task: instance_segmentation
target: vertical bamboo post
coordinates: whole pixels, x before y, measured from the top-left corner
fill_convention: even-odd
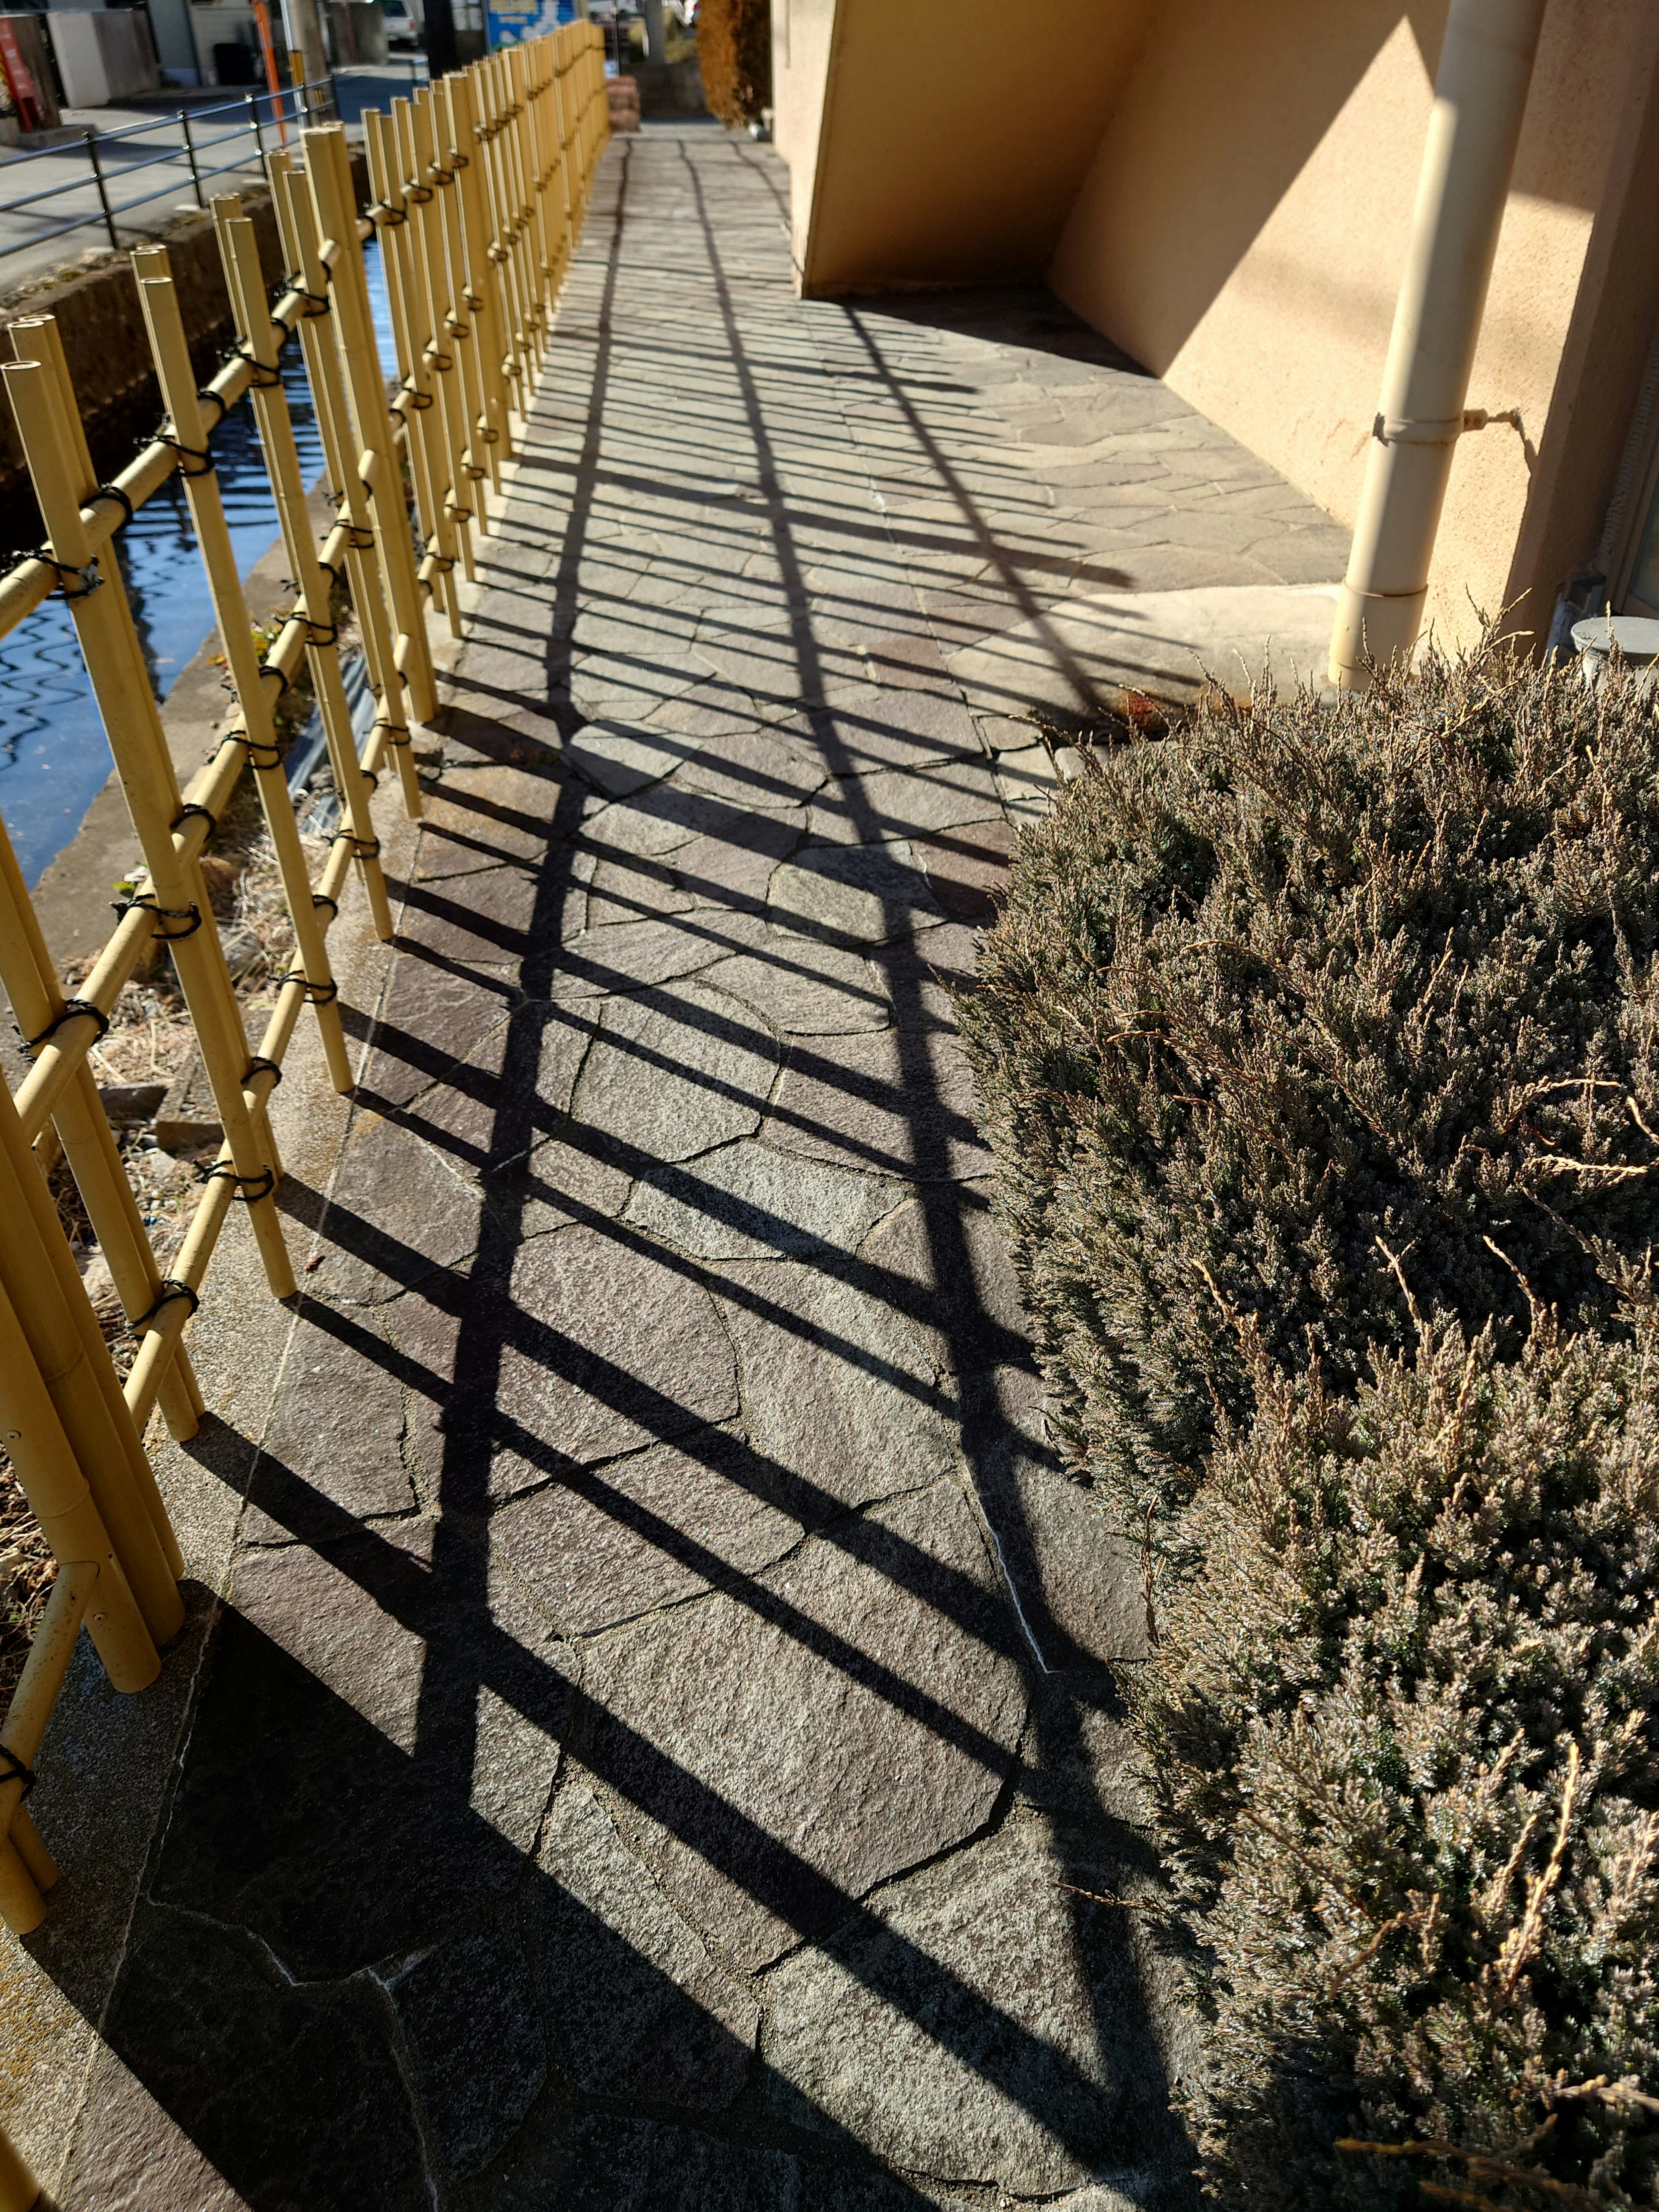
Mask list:
[[[129,1322],[151,1311],[163,1291],[161,1277],[88,1066],[84,1060],[54,1109],[53,1121]],[[13,1012],[26,1038],[39,1045],[64,1017],[67,1006],[3,823],[0,823],[0,976]],[[186,1355],[180,1347],[163,1379],[160,1401],[171,1433],[181,1442],[195,1435],[204,1407]]]
[[[514,248],[505,143],[506,119],[501,97],[499,73],[485,62],[477,66],[477,77],[487,123],[485,173],[492,228],[491,258],[497,270],[502,307],[501,340],[505,375],[511,380],[514,403],[522,418],[528,413],[527,349]]]
[[[307,654],[342,807],[378,936],[389,942],[394,932],[370,805],[370,787],[359,757],[337,653],[329,588],[315,549],[285,391],[281,383],[274,325],[265,309],[264,282],[252,222],[235,211],[240,203],[216,198],[214,211],[233,314],[244,350],[255,365],[252,402],[286,552],[300,597],[295,611],[307,626]]]
[[[119,1691],[136,1691],[149,1686],[160,1669],[157,1644],[118,1558],[115,1542],[98,1507],[99,1487],[63,1416],[64,1401],[74,1395],[44,1378],[14,1297],[14,1271],[9,1268],[0,1284],[0,1435],[30,1508],[58,1562],[93,1559],[101,1565],[100,1588],[88,1617],[88,1628],[111,1682]],[[178,1616],[173,1631],[183,1621],[182,1602],[169,1577],[167,1588]],[[51,1278],[40,1268],[40,1286],[47,1287]],[[50,1308],[50,1289],[40,1303]]]
[[[407,817],[418,819],[423,808],[415,768],[404,684],[395,659],[388,583],[381,568],[367,489],[354,464],[355,453],[337,348],[319,325],[322,315],[332,313],[329,273],[322,259],[313,201],[302,167],[291,156],[270,171],[280,234],[308,301],[307,313],[301,324],[301,340],[329,475],[348,529],[347,573],[362,633],[370,682],[380,701],[375,737],[397,759]]]
[[[531,195],[525,156],[524,112],[516,94],[510,52],[501,52],[492,58],[491,64],[500,82],[507,126],[503,135],[507,181],[512,205],[514,253],[521,296],[527,368],[532,381],[538,373],[541,354],[540,295],[531,225]]]
[[[451,151],[447,106],[440,88],[434,88],[422,98],[429,134],[426,175],[434,187],[447,307],[443,325],[455,355],[465,439],[459,459],[480,536],[488,534],[487,467],[482,430],[488,418],[477,343],[468,306],[467,272],[456,174],[448,159]]]
[[[514,187],[518,194],[518,232],[531,307],[531,343],[534,348],[538,373],[546,350],[546,258],[540,225],[540,196],[535,189],[535,144],[531,137],[531,96],[525,80],[525,56],[514,47],[497,56],[507,85],[507,106],[514,121]]]
[[[263,679],[216,474],[203,471],[186,477],[185,493],[235,696],[241,708],[249,758],[295,933],[298,964],[317,1018],[330,1077],[337,1092],[349,1092],[354,1080],[318,908],[314,908],[306,859],[277,747],[270,697]],[[132,260],[162,399],[181,441],[199,451],[207,442],[189,351],[166,247],[156,245],[135,251]],[[259,428],[269,468],[271,453],[263,420]]]
[[[384,216],[378,228],[401,389],[395,406],[403,416],[418,523],[428,553],[437,557],[421,562],[421,579],[429,581],[434,600],[446,613],[453,636],[461,635],[458,601],[447,580],[453,569],[453,528],[441,498],[447,477],[434,454],[434,427],[428,420],[435,406],[430,366],[425,354],[421,317],[409,234],[410,221],[395,141],[387,117],[372,108],[363,115],[371,186]]]
[[[415,248],[428,329],[428,356],[435,374],[448,489],[446,501],[464,574],[470,581],[476,574],[471,528],[475,512],[465,489],[466,405],[457,351],[449,331],[449,301],[437,187],[430,178],[429,94],[422,90],[408,102],[392,103],[404,162],[406,200],[414,203]]]
[[[79,472],[70,459],[69,421],[79,422],[54,324],[43,318],[11,325],[19,359],[5,365],[5,380],[53,557],[77,583],[65,593],[150,883],[143,900],[162,916],[155,933],[170,947],[234,1165],[234,1173],[272,1291],[279,1298],[292,1297],[295,1286],[276,1202],[276,1152],[259,1096],[244,1090],[252,1059],[200,867],[185,859],[173,836],[184,805],[120,575],[100,573],[80,509],[98,487],[89,463]]]
[[[349,159],[342,127],[331,125],[303,133],[307,170],[320,232],[337,248],[332,262],[335,319],[358,452],[357,471],[369,489],[380,557],[398,632],[394,657],[406,683],[415,718],[429,724],[437,714],[437,701],[401,477],[390,435],[384,379],[376,349],[350,186]]]
[[[149,1466],[51,1199],[9,1092],[0,1084],[0,1285],[19,1317],[33,1370],[40,1376],[68,1444],[85,1477],[97,1514],[155,1645],[165,1644],[182,1624],[184,1614],[176,1580],[183,1565]]]
[[[548,56],[545,42],[538,41],[526,58],[531,136],[537,170],[536,181],[538,232],[544,262],[541,279],[549,305],[548,328],[550,336],[552,305],[562,281],[564,262],[559,198],[555,187],[559,155],[554,120],[549,101]]]
[[[501,459],[512,457],[495,295],[483,206],[483,151],[476,131],[472,72],[459,72],[443,80],[441,89],[447,112],[452,164],[458,180],[460,222],[465,258],[465,295],[476,337],[477,361],[483,388],[484,416],[482,430],[493,483],[499,489]]]

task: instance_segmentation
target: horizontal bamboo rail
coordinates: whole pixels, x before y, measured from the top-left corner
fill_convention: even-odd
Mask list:
[[[96,479],[55,323],[47,317],[15,323],[4,381],[46,531],[46,544],[0,577],[0,637],[60,592],[69,609],[144,861],[131,896],[84,981],[61,984],[2,822],[0,825],[0,976],[32,1060],[15,1091],[0,1084],[0,1441],[58,1565],[52,1591],[0,1731],[0,1917],[20,1933],[39,1925],[57,1870],[24,1806],[51,1714],[82,1626],[116,1688],[143,1689],[182,1620],[182,1557],[143,1440],[153,1411],[187,1439],[206,1408],[183,1342],[225,1224],[242,1206],[274,1296],[295,1289],[276,1196],[283,1170],[266,1110],[305,1007],[312,1006],[330,1079],[344,1093],[354,1083],[327,939],[355,872],[380,937],[393,928],[374,821],[377,783],[394,779],[410,818],[421,812],[413,732],[437,714],[428,610],[462,634],[463,597],[530,404],[607,129],[600,34],[582,23],[495,56],[364,118],[374,205],[355,209],[344,131],[323,125],[267,161],[289,279],[271,302],[240,204],[222,198],[214,210],[238,346],[198,392],[164,247],[143,247],[132,258],[166,423],[112,483]],[[169,1270],[158,1265],[88,1063],[124,988],[161,942],[173,962],[224,1136]],[[118,530],[179,471],[227,657],[234,708],[213,756],[180,790],[111,544]],[[245,774],[257,787],[295,939],[264,1033],[250,1046],[201,870],[204,851]],[[252,400],[296,595],[262,658],[257,652],[213,465],[213,433],[245,398]],[[275,707],[304,665],[315,689],[343,818],[313,883],[283,769]],[[47,1188],[40,1159],[49,1139],[61,1146],[138,1346],[121,1382]],[[317,543],[289,418],[282,357],[296,340],[319,425],[333,518]],[[346,702],[334,609],[343,589],[356,622],[376,711],[361,753]],[[398,380],[391,397],[374,336],[363,248],[373,240],[382,252]],[[34,2202],[27,2167],[0,2133],[0,2212]]]

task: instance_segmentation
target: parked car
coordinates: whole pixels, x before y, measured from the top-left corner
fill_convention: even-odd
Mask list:
[[[383,0],[382,15],[388,46],[397,49],[416,50],[421,43],[420,27],[411,13],[406,0]]]

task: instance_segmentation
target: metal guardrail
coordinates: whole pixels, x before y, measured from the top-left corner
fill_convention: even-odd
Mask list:
[[[0,199],[1,219],[95,185],[99,212],[83,211],[9,245],[0,245],[0,260],[101,221],[112,248],[121,246],[117,220],[171,194],[184,180],[177,176],[154,191],[117,202],[111,198],[111,185],[149,167],[185,163],[198,207],[207,209],[206,182],[234,172],[264,167],[270,132],[285,144],[289,132],[326,122],[338,116],[333,77],[272,92],[251,91],[229,101],[179,110],[111,131],[87,128],[78,145],[73,141],[14,155],[4,166],[8,172],[21,164],[85,154],[89,173],[66,179],[35,192]],[[178,129],[180,142],[124,164],[118,173],[106,168],[107,150],[156,131]],[[241,120],[204,137],[198,135],[202,124],[234,112]],[[204,162],[202,157],[234,143],[243,149],[228,161]]]
[[[492,57],[364,118],[374,206],[358,216],[343,128],[313,125],[264,161],[289,276],[272,304],[251,222],[229,195],[213,204],[238,349],[198,391],[164,246],[132,255],[153,362],[168,421],[112,483],[96,477],[54,319],[17,320],[3,376],[48,540],[0,578],[0,635],[59,591],[66,599],[145,864],[91,973],[67,990],[58,980],[3,825],[0,823],[0,978],[33,1063],[15,1092],[0,1080],[0,1438],[58,1566],[52,1595],[0,1731],[0,1917],[18,1934],[39,1926],[58,1869],[21,1802],[81,1626],[116,1689],[143,1690],[183,1620],[183,1558],[143,1440],[153,1410],[184,1440],[206,1410],[184,1344],[221,1231],[240,1202],[274,1297],[296,1290],[276,1194],[282,1172],[267,1109],[294,1032],[310,1008],[335,1088],[354,1088],[326,939],[355,875],[380,938],[393,933],[372,809],[377,772],[390,770],[411,817],[421,811],[410,730],[436,714],[428,608],[463,629],[459,592],[544,362],[553,305],[568,266],[609,125],[598,32],[580,24]],[[88,1058],[129,976],[158,944],[172,957],[224,1137],[176,1257],[162,1274],[115,1142]],[[236,708],[216,752],[180,791],[111,539],[175,473],[180,474],[232,680]],[[243,776],[253,776],[295,931],[293,952],[257,1051],[251,1047],[198,863]],[[250,395],[297,596],[274,641],[259,658],[214,470],[212,432]],[[343,819],[313,884],[272,712],[304,663],[315,688]],[[67,1159],[138,1349],[124,1384],[104,1341],[34,1151],[49,1141]],[[335,501],[332,527],[313,541],[279,356],[298,337]],[[332,586],[347,585],[375,708],[361,748],[337,645]],[[362,246],[381,235],[400,385],[391,404],[373,326]],[[32,2206],[35,2185],[0,2131],[0,2212]]]

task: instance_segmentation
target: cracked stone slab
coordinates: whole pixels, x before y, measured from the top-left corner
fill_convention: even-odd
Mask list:
[[[629,1197],[624,1217],[644,1232],[702,1260],[724,1261],[850,1251],[898,1200],[896,1185],[862,1172],[788,1158],[764,1144],[744,1141],[702,1156],[686,1165],[664,1164],[642,1176]]]
[[[1061,1883],[1080,1883],[1079,1869],[1054,1854],[1039,1823],[1018,1823],[894,1887],[826,1943],[801,1951],[769,1973],[768,2103],[774,2115],[808,2131],[849,2135],[893,2166],[1032,2197],[1076,2186],[1145,2157],[1150,2105],[1162,2089],[1123,1912],[1069,1893]]]
[[[469,1059],[495,1029],[504,1026],[519,998],[516,991],[471,971],[451,969],[404,954],[394,960],[357,1094],[364,1102],[380,1106],[404,1107],[453,1066]]]
[[[386,1987],[414,2062],[416,2085],[443,2165],[449,2173],[463,2177],[481,2170],[507,2145],[545,2086],[546,2070],[541,2014],[522,1945],[503,1929],[470,1932],[421,1955],[388,1979]]]
[[[419,879],[430,882],[506,862],[538,863],[547,853],[563,789],[562,781],[551,774],[498,761],[482,765],[447,767],[436,788],[424,792]]]
[[[953,1034],[888,1030],[867,1034],[793,1042],[763,1130],[765,1143],[803,1158],[926,1182],[984,1173],[992,1162],[975,1125],[975,1093],[965,1053]]]
[[[914,1316],[929,1310],[905,1282],[866,1262],[848,1261],[839,1275],[787,1261],[728,1263],[715,1279],[735,1351],[750,1442],[770,1462],[783,1503],[805,1523],[817,1526],[839,1510],[930,1485],[961,1466],[957,1401],[939,1380],[931,1347]]]
[[[708,966],[734,952],[750,949],[766,938],[766,926],[761,916],[753,914],[706,909],[678,918],[654,918],[621,922],[573,935],[561,945],[548,988],[555,1000],[600,996],[636,987],[667,982]]]
[[[950,1483],[878,1508],[839,1541],[815,1538],[761,1577],[746,1599],[720,1592],[617,1632],[591,1649],[589,1686],[598,1717],[587,1763],[618,1797],[632,1839],[696,1924],[743,1969],[751,1971],[834,1923],[872,1887],[973,1833],[997,1801],[1024,1717],[1025,1688],[1010,1644],[1010,1625],[974,1517],[959,1488]]]
[[[711,1428],[686,1438],[555,1480],[501,1507],[489,1522],[492,1558],[568,1635],[588,1636],[700,1593],[715,1577],[753,1572],[771,1564],[800,1540],[801,1524],[778,1509],[768,1495],[764,1472],[742,1435]]]
[[[846,940],[880,945],[944,919],[907,842],[896,840],[887,842],[810,848],[777,869],[771,880],[768,904],[773,924],[805,933],[826,932]]]
[[[907,1286],[905,1304],[939,1366],[961,1376],[1030,1361],[1030,1328],[1005,1237],[992,1214],[985,1185],[969,1183],[933,1188],[896,1208],[860,1247],[860,1257],[885,1280]]]
[[[365,1528],[324,1547],[299,1545],[243,1554],[221,1624],[150,1893],[157,1903],[250,1930],[301,1980],[331,1978],[438,1940],[454,1922],[515,1888],[556,1775],[579,1663],[523,1604],[485,1603],[487,1560],[427,1520]]]
[[[564,757],[568,765],[612,799],[623,798],[672,775],[696,750],[695,742],[636,724],[595,719],[579,728],[565,746]]]
[[[1124,686],[1176,703],[1195,699],[1210,677],[1229,690],[1247,690],[1270,662],[1282,694],[1293,688],[1298,678],[1321,683],[1328,652],[1337,589],[1334,581],[1313,585],[1236,584],[1127,592],[1073,594],[1039,622],[1022,623],[983,645],[969,647],[950,655],[951,672],[981,713],[1018,715],[1041,705],[1065,714],[1095,714],[1114,709]]]
[[[877,988],[869,964],[862,954],[821,943],[805,946],[794,932],[776,932],[751,953],[730,956],[702,972],[705,982],[744,1002],[775,1030],[800,1036],[848,1034],[884,1027],[889,1018],[885,994]]]
[[[720,2111],[732,2103],[748,2079],[760,2020],[760,2008],[749,1991],[727,1974],[627,1844],[593,1792],[573,1778],[560,1790],[538,1852],[530,1906],[538,1930],[544,2001],[555,2063],[566,2080],[592,2095],[643,2098],[684,2110]]]
[[[380,1993],[360,1980],[327,1987],[294,1987],[240,1930],[140,1903],[103,2033],[107,2046],[78,2142],[65,2212],[142,2212],[162,2201],[191,2212],[238,2212],[244,2205],[289,2204],[392,2212],[428,2200],[428,2181],[416,2119],[391,2046],[388,2014]]]
[[[541,872],[516,864],[501,864],[461,877],[403,886],[404,902],[398,923],[399,940],[439,959],[481,965],[511,965],[522,961],[529,950],[532,928],[552,892]]]
[[[739,1006],[693,983],[681,983],[639,997],[611,1000],[604,1006],[598,1034],[582,1066],[572,1103],[574,1116],[639,1157],[639,1164],[685,1160],[757,1130],[778,1065],[776,1046],[769,1034],[745,1019]]]
[[[836,842],[870,842],[873,837],[909,839],[1000,818],[1001,811],[991,763],[982,758],[963,759],[930,769],[867,772],[836,780],[814,801],[808,813],[808,830],[813,839]]]
[[[341,1164],[321,1225],[321,1261],[314,1272],[315,1287],[335,1297],[366,1304],[391,1298],[436,1270],[451,1267],[477,1247],[482,1228],[482,1202],[478,1191],[453,1173],[434,1150],[378,1115],[359,1109],[353,1116]]]
[[[988,1441],[974,1468],[978,1495],[1035,1639],[1050,1668],[1133,1664],[1148,1659],[1152,1648],[1142,1564],[1136,1545],[1110,1518],[1096,1495],[1068,1479],[1046,1436],[1042,1383],[1034,1374],[1011,1366],[980,1380],[973,1395]]]
[[[610,1458],[732,1419],[738,1410],[733,1356],[708,1291],[696,1276],[609,1230],[580,1224],[529,1240],[515,1254],[507,1298],[481,1309],[476,1325],[483,1370],[467,1372],[466,1329],[458,1321],[450,1324],[462,1342],[455,1396],[465,1406],[481,1382],[495,1389],[507,1437],[491,1472],[490,1490],[499,1498],[538,1483],[558,1469]]]
[[[572,2119],[556,2119],[462,2198],[467,2212],[915,2212],[919,2198],[914,2188],[868,2167],[830,2166],[663,2121],[605,2112],[587,2112]],[[1091,2207],[1085,2212],[1117,2212],[1117,2207]]]
[[[241,1539],[251,1544],[282,1542],[314,1531],[331,1518],[319,1506],[364,1519],[412,1512],[416,1500],[402,1455],[404,1394],[389,1346],[371,1329],[349,1324],[326,1326],[331,1316],[313,1301],[301,1312],[253,1475]],[[265,1510],[267,1502],[280,1508],[284,1518]]]
[[[774,733],[751,731],[706,740],[695,757],[680,772],[678,781],[689,791],[704,793],[742,809],[793,808],[818,790],[826,780],[823,766],[811,763]]]

